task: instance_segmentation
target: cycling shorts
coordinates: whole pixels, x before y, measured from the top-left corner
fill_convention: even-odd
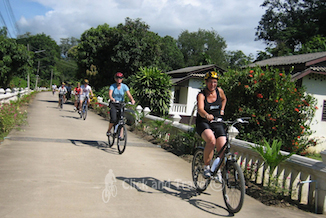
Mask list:
[[[222,136],[226,136],[226,132],[223,124],[221,123],[215,123],[199,122],[200,123],[196,123],[196,132],[201,136],[204,130],[209,129],[210,129],[214,132],[215,138],[221,137]]]
[[[84,101],[84,100],[86,96],[86,95],[80,95],[79,99],[81,100],[79,101]],[[88,97],[89,96],[87,96],[87,97]]]

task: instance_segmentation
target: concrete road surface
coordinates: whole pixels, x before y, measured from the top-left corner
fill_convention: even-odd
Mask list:
[[[57,108],[57,95],[53,96],[51,92],[38,93],[28,111],[28,124],[21,131],[12,131],[8,137],[0,146],[0,218],[11,217],[17,218],[30,217],[75,217],[95,218],[136,217],[179,217],[225,217],[229,216],[257,218],[266,217],[326,217],[322,215],[317,215],[297,210],[284,209],[266,206],[246,195],[242,210],[234,215],[228,213],[218,184],[212,185],[202,194],[198,195],[194,189],[191,176],[191,165],[182,159],[128,132],[128,146],[122,155],[118,154],[116,144],[111,148],[107,148],[107,138],[105,134],[109,123],[95,113],[89,112],[86,120],[80,119],[78,114],[74,112],[72,104],[64,104],[62,111]],[[106,189],[106,183],[111,185]]]

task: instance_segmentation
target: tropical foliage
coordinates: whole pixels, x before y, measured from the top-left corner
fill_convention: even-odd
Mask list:
[[[272,49],[268,51],[274,56],[280,56],[292,54],[298,50],[302,44],[305,44],[317,35],[324,37],[326,36],[326,27],[324,23],[326,16],[326,1],[308,0],[303,1],[283,0],[265,0],[261,6],[267,9],[262,17],[257,28],[256,37],[257,40],[262,40],[267,43],[268,47]]]
[[[209,64],[216,64],[221,67],[226,67],[226,62],[225,58],[226,54],[225,50],[227,46],[225,41],[215,30],[209,31],[200,29],[196,32],[190,32],[187,30],[183,31],[179,36],[177,42],[178,46],[182,53],[184,57],[186,67],[187,66],[195,66]]]
[[[25,95],[17,100],[18,101],[13,101],[9,103],[3,104],[0,107],[0,140],[4,138],[12,129],[17,128],[25,123],[26,123],[27,113],[23,108],[24,105],[29,103],[32,98],[35,94],[37,92],[34,92],[28,95]]]
[[[4,35],[0,35],[0,87],[7,88],[14,77],[15,76],[26,78],[27,76],[27,72],[30,72],[33,61],[29,58],[31,54],[29,54],[26,47],[22,45],[16,43],[15,39],[7,39]]]
[[[282,146],[282,141],[278,140],[273,140],[271,146],[270,143],[264,137],[262,143],[255,146],[251,146],[251,149],[255,151],[263,158],[264,162],[269,168],[269,174],[268,172],[269,178],[269,183],[267,184],[270,184],[271,178],[275,169],[280,163],[284,161],[291,156],[292,156],[293,153],[288,154],[286,155],[282,155],[280,151]]]
[[[235,117],[251,117],[250,124],[246,126],[246,131],[240,131],[240,137],[245,140],[259,144],[263,138],[270,138],[282,140],[282,150],[299,153],[307,147],[315,143],[308,140],[308,136],[312,134],[310,125],[316,109],[315,106],[316,101],[312,96],[305,93],[305,87],[297,88],[294,82],[291,81],[291,75],[287,75],[283,72],[276,69],[268,69],[264,71],[259,68],[249,69],[239,71],[235,70],[230,70],[224,74],[219,81],[228,99],[225,116],[227,119]]]
[[[166,74],[161,72],[158,68],[154,67],[149,68],[145,67],[144,68],[140,68],[138,72],[128,78],[129,83],[133,90],[133,96],[136,100],[136,102],[144,108],[149,107],[153,114],[162,116],[163,115],[167,115],[169,111],[171,91],[170,91],[172,84],[170,80],[170,76]]]

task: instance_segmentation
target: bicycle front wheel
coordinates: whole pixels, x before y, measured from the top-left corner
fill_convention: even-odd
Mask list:
[[[236,213],[240,211],[243,205],[244,198],[245,194],[245,182],[243,173],[239,165],[234,161],[227,161],[226,165],[223,170],[223,196],[224,200],[229,212],[234,213]]]
[[[197,191],[201,192],[205,191],[210,183],[210,179],[206,179],[204,176],[204,159],[203,161],[204,154],[204,150],[202,149],[197,149],[194,154],[192,164],[192,175],[193,181]]]
[[[114,126],[113,126],[110,131],[110,134],[108,136],[108,146],[111,148],[113,146],[115,138],[114,131]]]
[[[126,125],[119,125],[117,135],[117,145],[119,153],[120,154],[122,154],[125,150],[127,142],[127,130],[125,126]]]
[[[87,116],[87,112],[88,108],[87,102],[83,107],[83,111],[82,109],[83,113],[82,116],[83,114],[83,120],[85,120]]]

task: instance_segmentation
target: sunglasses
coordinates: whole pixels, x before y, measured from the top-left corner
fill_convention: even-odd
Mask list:
[[[123,79],[123,77],[115,77],[118,79]]]

